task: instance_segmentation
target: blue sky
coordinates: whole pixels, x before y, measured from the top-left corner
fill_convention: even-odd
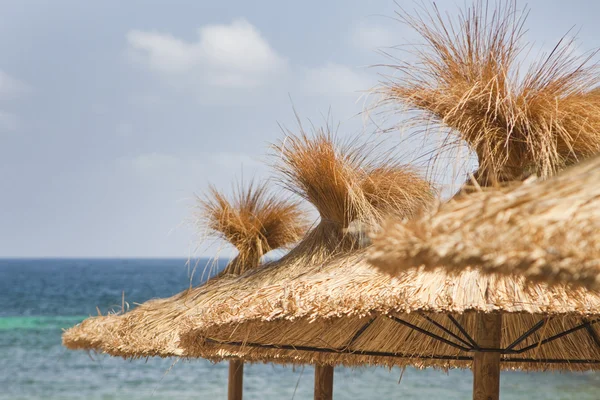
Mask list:
[[[411,39],[411,33],[391,18],[398,7],[393,1],[224,1],[150,1],[13,0],[0,3],[0,257],[135,257],[188,256],[197,246],[197,239],[184,222],[189,215],[194,193],[202,193],[210,182],[225,189],[239,176],[263,178],[270,175],[263,162],[268,143],[282,137],[277,122],[294,127],[293,103],[301,117],[320,123],[330,108],[342,134],[371,133],[375,129],[356,114],[363,109],[365,98],[361,92],[376,84],[381,69],[367,67],[388,61],[376,48],[401,44]],[[548,48],[575,25],[583,51],[598,46],[600,4],[594,1],[551,1],[531,0],[527,37],[537,49]],[[457,1],[438,1],[439,7],[454,12]],[[198,253],[207,255],[215,249],[202,247]],[[414,2],[397,0],[404,7],[411,8]]]

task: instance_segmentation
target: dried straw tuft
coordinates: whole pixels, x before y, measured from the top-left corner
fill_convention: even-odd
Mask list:
[[[410,166],[400,164],[390,155],[381,154],[374,155],[375,146],[368,143],[361,144],[356,140],[345,143],[338,139],[329,127],[317,129],[310,136],[301,126],[298,135],[288,131],[285,139],[273,146],[277,161],[274,166],[284,187],[310,202],[318,211],[322,221],[346,228],[354,221],[377,224],[381,221],[382,216],[391,213],[398,213],[403,217],[414,215],[432,202],[434,194],[429,183],[420,178]]]
[[[231,201],[214,187],[210,187],[209,194],[202,198],[198,198],[198,210],[197,218],[200,225],[208,227],[213,235],[221,238],[236,247],[239,255],[226,267],[222,273],[239,275],[247,270],[258,266],[262,256],[272,250],[288,246],[298,241],[306,230],[303,213],[298,202],[278,198],[274,195],[268,193],[267,184],[257,185],[250,183],[247,188],[237,187]]]
[[[471,267],[481,268],[484,272],[508,275],[519,274],[531,280],[553,284],[568,283],[600,291],[600,189],[600,156],[568,169],[546,181],[529,180],[522,184],[501,189],[487,190],[469,195],[441,206],[435,214],[408,222],[390,221],[374,241],[369,260],[375,265],[390,274],[397,274],[412,267],[422,265],[427,269],[434,269],[441,265],[454,272],[461,272]]]
[[[600,98],[596,89],[599,79],[596,65],[589,62],[594,54],[578,57],[573,54],[573,41],[564,37],[549,54],[531,66],[523,77],[519,76],[519,55],[525,47],[522,40],[528,10],[518,11],[515,2],[477,0],[472,7],[460,12],[456,21],[444,16],[435,4],[411,15],[403,10],[398,13],[399,19],[415,31],[423,41],[423,45],[414,48],[415,62],[405,62],[395,66],[397,75],[377,90],[383,95],[382,104],[394,105],[401,104],[411,109],[421,112],[421,121],[427,129],[433,121],[452,129],[477,153],[480,168],[475,176],[480,186],[487,186],[502,182],[520,180],[531,174],[547,177],[569,164],[598,152],[600,148]]]

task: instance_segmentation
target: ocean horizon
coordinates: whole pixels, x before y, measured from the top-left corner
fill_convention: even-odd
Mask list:
[[[117,258],[12,258],[0,260],[0,357],[4,361],[0,367],[0,399],[171,399],[226,398],[227,380],[227,363],[214,364],[205,360],[149,359],[131,361],[88,352],[66,350],[61,344],[61,331],[100,311],[121,307],[123,292],[130,307],[152,298],[171,296],[190,286],[190,269],[186,259]],[[335,370],[334,399],[392,398],[405,399],[471,399],[472,376],[469,370],[453,370],[449,371],[367,367],[341,368]],[[600,374],[546,372],[526,373],[509,371],[503,373],[501,379],[501,399],[598,399],[600,391]],[[250,364],[244,370],[244,398],[249,399],[311,399],[313,394],[313,370],[311,366],[298,367],[263,364]],[[191,281],[193,285],[200,284],[207,275],[202,270],[208,259],[199,259],[197,270]],[[222,267],[225,259],[213,271]]]

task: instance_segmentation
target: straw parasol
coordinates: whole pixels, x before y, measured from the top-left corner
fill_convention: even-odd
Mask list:
[[[347,366],[372,365],[453,368],[474,368],[474,398],[485,398],[493,390],[500,368],[531,371],[562,370],[580,371],[600,370],[600,342],[597,324],[600,320],[600,297],[597,293],[558,285],[530,284],[522,277],[489,275],[473,268],[453,275],[442,268],[425,271],[413,268],[394,277],[382,273],[368,264],[365,249],[340,257],[317,267],[307,265],[305,274],[284,282],[258,288],[241,285],[224,300],[202,315],[189,314],[190,331],[181,336],[181,345],[191,355],[212,356],[211,344],[217,352],[223,349],[234,351],[245,360],[252,361],[270,357],[296,358],[297,362]],[[490,366],[486,375],[476,363]]]
[[[436,269],[440,264],[449,270],[459,272],[476,266],[485,272],[507,275],[522,275],[530,280],[552,284],[566,283],[596,290],[600,288],[600,156],[577,165],[546,181],[529,180],[524,183],[499,189],[485,190],[442,205],[436,213],[405,223],[401,221],[390,221],[376,239],[370,255],[371,262],[387,273],[396,274],[413,266],[422,266],[426,269]]]
[[[356,142],[340,143],[328,129],[317,130],[311,137],[302,130],[298,135],[288,131],[287,137],[275,147],[276,167],[285,187],[310,202],[319,211],[320,221],[291,252],[276,262],[266,265],[253,273],[240,276],[237,283],[231,285],[213,298],[212,306],[199,313],[192,309],[187,314],[188,320],[195,320],[197,326],[211,322],[211,318],[204,318],[205,312],[220,309],[220,305],[233,300],[240,291],[253,291],[272,284],[281,283],[306,274],[309,266],[318,269],[328,260],[355,252],[362,246],[361,236],[353,233],[353,225],[362,224],[367,226],[378,225],[385,214],[394,213],[400,217],[411,217],[432,202],[433,196],[430,185],[418,177],[411,168],[391,161],[391,158],[373,153],[371,147]],[[315,360],[311,361],[299,355],[266,350],[259,357],[243,359],[253,361],[268,361],[302,364],[315,363],[315,398],[332,398],[333,370],[331,364]],[[203,354],[208,358],[219,354],[219,350],[212,351],[213,343],[210,351]],[[186,353],[191,356],[201,356],[197,353]]]
[[[524,278],[485,275],[476,269],[453,275],[442,269],[427,271],[413,269],[392,277],[375,270],[367,262],[364,250],[351,255],[340,257],[316,268],[307,267],[307,273],[292,280],[259,288],[239,286],[228,300],[216,305],[202,316],[190,315],[190,331],[181,337],[181,344],[190,354],[208,356],[212,354],[210,346],[234,350],[246,360],[259,360],[276,352],[281,357],[296,357],[298,362],[334,365],[372,365],[452,368],[457,367],[473,367],[473,360],[479,353],[498,357],[501,366],[506,369],[537,370],[597,370],[600,364],[600,343],[595,325],[600,317],[600,295],[580,289],[570,289],[560,285],[551,287],[541,284],[527,284]],[[477,331],[482,314],[486,317],[490,331]]]
[[[307,273],[297,278],[258,289],[241,286],[229,298],[202,316],[190,315],[190,331],[181,336],[181,344],[192,354],[210,354],[210,345],[235,349],[247,359],[258,359],[276,350],[283,356],[295,355],[307,362],[354,365],[371,364],[452,367],[472,367],[474,374],[474,399],[498,399],[500,368],[531,370],[597,370],[600,363],[600,341],[596,324],[600,315],[600,297],[597,293],[563,286],[529,285],[523,277],[490,275],[474,268],[454,275],[441,268],[425,271],[413,268],[393,278],[370,267],[365,252],[359,250],[317,266],[306,266]],[[400,17],[422,35],[426,45],[416,51],[417,63],[397,66],[400,75],[383,86],[384,101],[421,111],[427,124],[433,120],[454,131],[475,151],[479,159],[479,169],[475,175],[476,186],[489,186],[523,179],[530,175],[546,178],[568,165],[597,152],[600,146],[600,117],[594,68],[587,66],[587,59],[577,60],[569,55],[569,43],[563,43],[519,80],[516,63],[525,15],[517,13],[515,3],[496,3],[496,10],[491,10],[487,3],[479,2],[460,16],[458,25],[448,22],[437,9],[412,17],[402,12]]]
[[[188,354],[177,340],[184,319],[188,320],[190,314],[202,316],[206,310],[230,298],[240,285],[256,289],[305,274],[307,265],[320,265],[330,258],[349,253],[361,246],[361,236],[353,233],[351,223],[378,224],[384,216],[395,210],[398,217],[411,217],[433,201],[430,185],[421,179],[411,168],[391,161],[389,157],[372,152],[373,147],[356,142],[342,143],[327,129],[319,129],[311,136],[302,129],[297,136],[288,131],[286,138],[274,146],[275,166],[286,187],[314,205],[320,215],[320,222],[310,230],[300,243],[281,259],[256,269],[247,271],[238,277],[224,276],[205,285],[168,299],[155,300],[145,303],[126,315],[112,332],[104,331],[102,349],[110,354],[128,357],[136,357],[152,355],[194,357],[198,354]],[[333,369],[326,366],[316,366],[316,391],[331,392]],[[254,361],[267,361],[283,363],[304,363],[294,355],[285,358],[274,352]],[[79,331],[64,333],[65,344],[70,347],[74,336],[84,336],[96,330],[84,321]],[[206,358],[217,360],[237,355],[236,351],[213,349]]]
[[[522,77],[518,74],[523,68],[520,57],[526,48],[522,39],[528,10],[518,11],[515,2],[496,2],[478,1],[470,8],[460,14],[456,22],[442,15],[435,5],[411,16],[404,11],[399,14],[400,19],[415,30],[423,40],[423,46],[415,49],[416,64],[402,63],[396,67],[398,77],[390,80],[380,88],[384,104],[399,104],[418,113],[417,121],[427,124],[436,122],[465,142],[477,155],[480,167],[474,175],[475,187],[492,186],[507,182],[519,181],[531,175],[548,178],[567,166],[598,153],[600,149],[600,100],[598,87],[599,77],[597,65],[591,62],[597,51],[577,57],[573,51],[574,40],[563,37],[550,53],[531,65]],[[475,370],[496,369],[499,360],[481,355],[476,357]],[[493,383],[486,388],[475,382],[474,388],[494,398],[499,396],[498,382],[500,374],[495,374]],[[451,134],[444,139],[445,145],[452,145]],[[483,323],[486,316],[482,315],[481,330],[491,330]],[[460,195],[470,192],[472,188],[464,187]]]
[[[600,314],[600,295],[581,289],[574,290],[564,286],[528,285],[522,277],[507,277],[483,274],[480,270],[469,270],[453,275],[440,268],[427,271],[413,269],[392,277],[369,266],[366,249],[358,249],[317,264],[305,264],[303,273],[292,279],[271,279],[265,275],[277,276],[286,267],[284,263],[269,265],[259,270],[261,282],[270,281],[271,285],[255,285],[255,276],[249,276],[218,302],[200,315],[193,312],[187,314],[190,331],[182,335],[180,344],[191,355],[211,356],[222,349],[234,351],[245,360],[254,361],[270,357],[295,358],[298,363],[405,366],[452,368],[457,367],[472,367],[474,358],[479,354],[497,357],[504,368],[528,370],[596,370],[600,364],[600,343],[595,325]],[[477,330],[483,315],[490,331]],[[493,333],[491,338],[483,333]]]
[[[529,175],[550,176],[566,166],[598,152],[600,148],[600,97],[597,88],[599,80],[597,65],[590,61],[596,52],[575,56],[574,39],[563,37],[549,53],[527,67],[522,62],[529,50],[523,38],[528,9],[518,10],[516,1],[475,0],[473,6],[459,13],[455,20],[440,11],[435,4],[429,7],[425,5],[411,14],[401,9],[397,18],[422,39],[421,43],[413,47],[401,47],[408,52],[394,67],[394,74],[376,90],[381,96],[381,105],[413,112],[412,122],[426,132],[432,132],[432,125],[439,125],[446,134],[441,147],[446,148],[465,142],[477,156],[480,169],[474,174],[480,186],[519,180]]]
[[[184,291],[170,298],[151,300],[141,305],[132,311],[121,315],[112,314],[90,318],[63,333],[63,344],[70,349],[100,350],[114,356],[133,358],[153,356],[183,356],[182,350],[178,345],[177,317],[192,304],[197,307],[210,300],[210,292],[218,284],[224,284],[236,276],[258,267],[262,256],[272,250],[288,246],[299,240],[307,228],[299,203],[271,195],[266,184],[258,185],[251,183],[245,189],[242,184],[236,187],[231,201],[214,187],[210,187],[208,195],[198,199],[197,216],[199,225],[208,229],[209,234],[223,239],[234,246],[239,252],[218,276],[197,288]],[[232,358],[229,368],[229,399],[242,399],[243,362]],[[235,354],[223,353],[219,359],[224,357],[233,358]]]

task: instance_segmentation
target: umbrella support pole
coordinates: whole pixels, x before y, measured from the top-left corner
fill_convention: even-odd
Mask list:
[[[473,372],[473,400],[499,400],[500,386],[500,364],[501,352],[477,351],[479,349],[474,349],[473,364],[472,368]],[[494,313],[488,314],[478,313],[476,320],[476,330],[475,340],[480,348],[493,349],[499,349],[501,345],[502,315],[499,313]]]
[[[244,365],[243,361],[239,360],[230,360],[229,363],[228,390],[228,400],[242,400],[243,392],[243,373]]]
[[[314,400],[333,400],[333,389],[334,367],[329,365],[315,365],[314,390]]]

